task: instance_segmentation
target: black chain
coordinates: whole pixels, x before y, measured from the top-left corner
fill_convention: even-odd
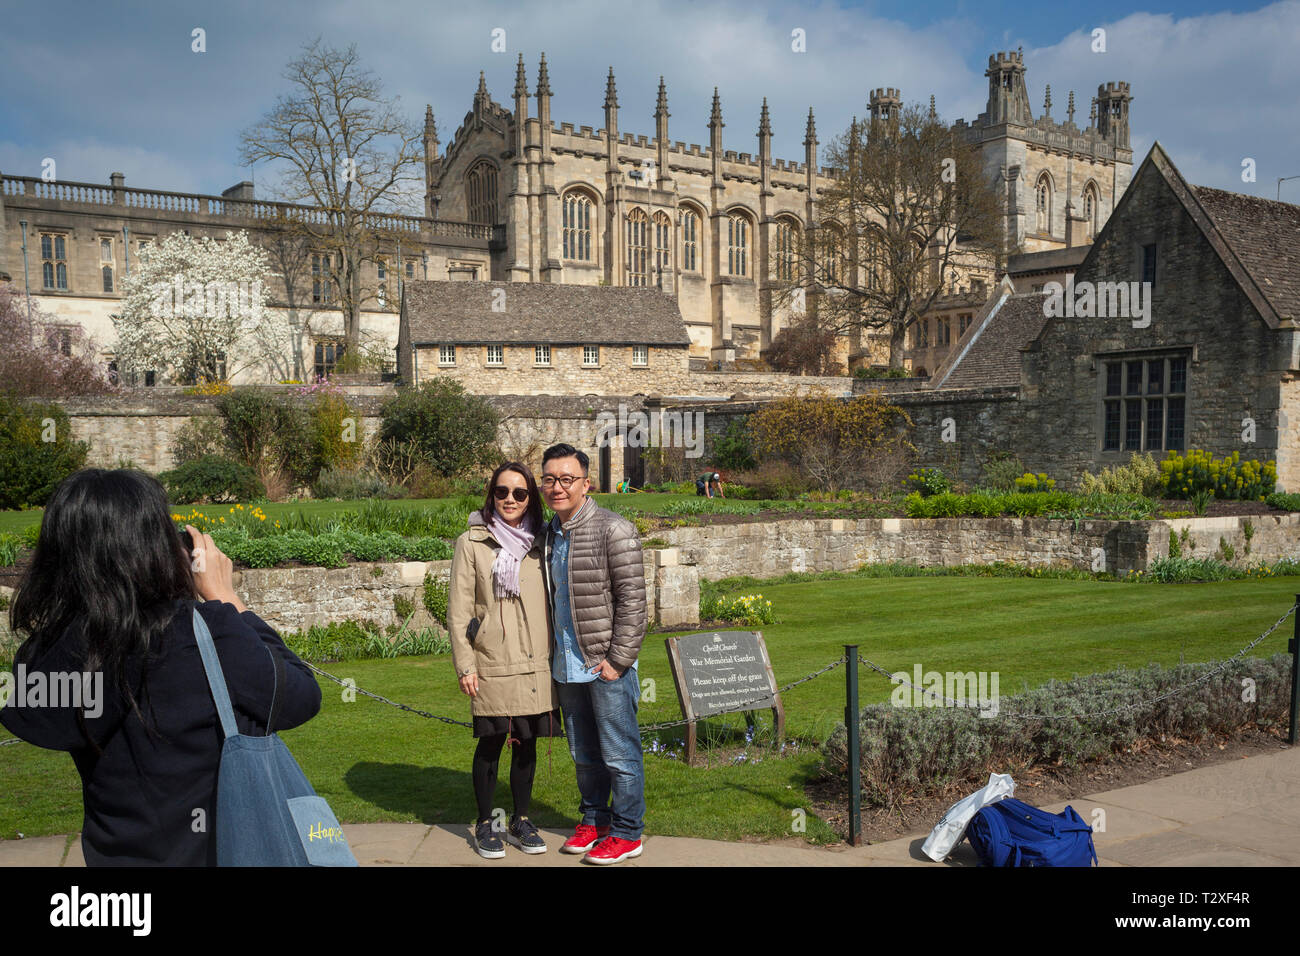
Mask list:
[[[1270,635],[1300,607],[1300,603],[1291,607],[1267,630],[1235,654],[1221,662],[1195,679],[1150,700],[1123,705],[1104,711],[1080,714],[1061,714],[1057,715],[1020,713],[996,714],[992,716],[1019,719],[1056,720],[1079,719],[1108,716],[1129,710],[1150,706],[1202,683],[1248,652]],[[968,706],[967,702],[954,699],[927,689],[918,687],[905,679],[895,679],[893,673],[864,658],[860,658],[860,665],[888,677],[892,683],[905,685],[933,697],[937,697],[954,706]]]
[[[308,662],[304,661],[312,671],[349,689],[381,702],[425,718],[437,720],[448,724],[471,728],[473,724],[462,721],[429,713],[388,699],[360,688],[353,681],[341,679],[318,668]]]

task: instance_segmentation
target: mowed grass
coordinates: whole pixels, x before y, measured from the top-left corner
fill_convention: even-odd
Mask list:
[[[1054,678],[1157,662],[1217,660],[1234,654],[1285,613],[1300,589],[1298,577],[1181,585],[958,577],[871,578],[845,574],[742,587],[772,600],[779,622],[763,628],[778,683],[785,684],[838,658],[848,642],[888,670],[997,671],[1003,696]],[[469,770],[474,745],[469,730],[414,716],[358,695],[354,703],[345,702],[340,686],[324,680],[322,712],[306,725],[282,734],[312,782],[344,822],[399,821],[467,823],[474,815]],[[838,668],[785,694],[788,737],[798,745],[779,756],[762,743],[746,746],[738,736],[744,720],[737,714],[704,722],[700,738],[726,738],[701,768],[647,754],[647,833],[731,839],[791,837],[792,811],[809,805],[805,787],[819,769],[816,747],[843,716],[845,673]],[[69,756],[21,744],[0,749],[0,838],[74,832],[81,824],[80,784]],[[456,687],[450,656],[328,664],[324,668],[388,698],[439,714],[467,720],[469,709]],[[549,753],[541,743],[532,814],[541,826],[567,827],[575,823],[578,795],[566,744],[556,738]],[[643,724],[680,718],[662,635],[648,636],[638,667],[646,692],[639,718]],[[861,703],[887,701],[892,687],[885,678],[862,670]],[[1261,657],[1284,649],[1294,626],[1289,620],[1253,652]],[[810,813],[804,838],[816,843],[835,839],[828,827]],[[497,800],[509,811],[508,764],[503,760]],[[758,716],[761,731],[770,727],[770,714]]]

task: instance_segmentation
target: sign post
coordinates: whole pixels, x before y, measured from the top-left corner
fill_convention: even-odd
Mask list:
[[[777,744],[784,739],[784,711],[761,632],[723,631],[699,633],[670,638],[665,641],[675,686],[683,714],[687,721],[687,764],[693,763],[697,755],[697,719],[717,714],[772,709]]]

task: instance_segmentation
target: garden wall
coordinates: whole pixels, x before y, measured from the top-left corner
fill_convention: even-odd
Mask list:
[[[423,582],[426,573],[445,581],[449,578],[451,561],[358,563],[339,569],[308,567],[236,570],[234,577],[235,588],[248,607],[278,630],[299,631],[312,625],[353,618],[368,619],[384,626],[396,622],[395,600],[400,597],[413,601],[417,611],[412,627],[428,626],[432,623],[423,608]],[[646,550],[645,555],[648,615],[651,626],[688,627],[698,623],[699,587],[695,569],[680,565],[676,549]]]

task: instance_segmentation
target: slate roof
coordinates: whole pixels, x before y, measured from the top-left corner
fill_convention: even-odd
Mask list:
[[[1189,189],[1280,319],[1300,320],[1300,206],[1274,200],[1189,184]]]
[[[955,367],[939,387],[943,389],[1019,385],[1021,378],[1020,348],[1037,337],[1045,324],[1044,303],[1047,297],[1043,292],[1010,296],[981,323],[974,324],[955,346],[959,354]]]
[[[409,324],[409,340],[413,346],[448,344],[652,345],[689,347],[690,339],[676,300],[655,288],[591,286],[558,283],[406,281],[402,321]],[[504,290],[504,311],[494,312],[492,307],[496,289]]]

